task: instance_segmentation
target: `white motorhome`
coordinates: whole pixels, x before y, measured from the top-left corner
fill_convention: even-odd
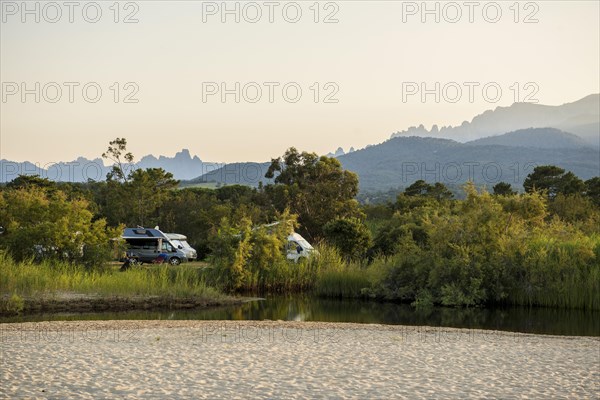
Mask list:
[[[288,241],[286,247],[287,259],[292,260],[296,262],[302,257],[307,257],[315,251],[311,244],[298,233],[292,232],[288,237]]]
[[[287,238],[287,242],[285,247],[286,255],[286,259],[296,262],[303,257],[309,257],[313,253],[317,252],[309,242],[299,234],[293,231]],[[268,224],[253,228],[255,230],[261,228],[265,228],[268,230],[273,227],[279,225],[280,222],[276,222]]]
[[[197,256],[197,251],[189,245],[187,241],[187,237],[185,235],[174,233],[165,233],[165,236],[169,239],[172,244],[176,246],[186,254],[187,259],[191,261],[196,260]]]

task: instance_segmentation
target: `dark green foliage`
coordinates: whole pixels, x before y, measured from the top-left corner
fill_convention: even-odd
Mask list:
[[[517,191],[513,191],[511,186],[509,183],[503,182],[499,182],[499,183],[493,186],[493,193],[494,195],[505,196],[511,196],[517,193],[515,192]]]
[[[547,192],[548,197],[552,199],[559,193],[566,195],[581,193],[585,191],[585,183],[571,172],[567,172],[563,169],[552,165],[546,165],[540,166],[534,168],[534,172],[528,175],[524,182],[523,186],[526,192],[530,193],[535,190]]]
[[[389,221],[384,226],[379,229],[374,239],[374,243],[371,252],[372,256],[376,256],[380,255],[385,256],[393,255],[397,252],[401,237],[406,235],[407,231],[404,227],[393,221]]]
[[[336,218],[355,217],[363,216],[354,197],[358,194],[358,179],[357,175],[342,168],[340,162],[336,159],[305,152],[300,153],[294,148],[290,148],[281,158],[273,159],[265,178],[275,178],[275,184],[265,185],[265,192],[276,209],[281,212],[288,207],[292,213],[297,215],[300,226],[299,232],[308,239],[315,240],[323,236],[322,230],[326,223]]]
[[[371,233],[361,220],[354,218],[337,218],[327,223],[323,229],[326,241],[338,248],[342,256],[347,260],[359,260],[364,258],[372,243]]]
[[[585,182],[585,194],[595,205],[600,207],[600,177],[595,177],[586,181]]]
[[[44,189],[54,189],[58,186],[55,182],[51,181],[47,178],[42,178],[37,175],[19,175],[18,177],[11,181],[6,184],[6,189],[28,189],[32,187],[36,187]]]
[[[443,183],[437,182],[433,185],[431,185],[422,180],[418,180],[404,190],[404,194],[407,196],[413,196],[430,197],[435,199],[439,201],[451,199],[453,196],[452,191],[451,193]]]

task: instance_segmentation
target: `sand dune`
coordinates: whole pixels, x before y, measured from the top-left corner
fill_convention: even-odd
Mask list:
[[[417,398],[600,398],[600,338],[530,335],[491,331],[378,325],[256,321],[78,321],[11,324],[0,324],[0,398],[211,398],[354,398],[358,399]]]

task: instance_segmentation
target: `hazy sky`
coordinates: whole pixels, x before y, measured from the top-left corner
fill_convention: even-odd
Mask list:
[[[127,137],[130,149],[138,158],[148,153],[171,155],[185,147],[205,161],[264,161],[281,154],[290,146],[323,154],[342,146],[359,148],[386,140],[393,132],[420,124],[457,125],[485,110],[512,104],[516,100],[538,100],[543,104],[560,105],[600,91],[599,1],[588,1],[485,2],[427,2],[431,15],[423,12],[422,2],[384,1],[288,2],[227,2],[228,10],[238,9],[239,23],[235,14],[223,14],[223,2],[167,1],[105,2],[78,2],[72,10],[61,1],[49,6],[42,2],[27,2],[30,14],[23,11],[22,2],[1,1],[0,76],[2,83],[0,158],[41,163],[71,160],[80,155],[90,158],[98,157],[114,137]],[[421,83],[433,92],[421,99]],[[435,101],[435,83],[439,82],[439,102]],[[239,82],[239,103],[235,103],[236,82]],[[221,98],[222,83],[230,92]],[[127,16],[138,23],[123,23]]]

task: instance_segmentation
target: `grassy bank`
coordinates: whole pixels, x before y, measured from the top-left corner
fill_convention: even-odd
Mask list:
[[[76,311],[93,310],[109,310],[161,308],[187,308],[195,306],[229,304],[238,300],[224,295],[215,289],[207,285],[197,268],[158,266],[135,268],[123,272],[110,268],[99,270],[89,270],[84,267],[57,262],[36,264],[29,262],[16,262],[5,254],[0,254],[0,313],[5,314],[33,311],[51,311],[72,309]]]
[[[453,254],[443,257],[428,249],[414,247],[396,255],[376,258],[369,264],[341,263],[336,268],[323,268],[315,277],[312,288],[319,296],[334,297],[361,297],[408,303],[418,306],[440,305],[454,307],[514,305],[600,310],[600,235],[587,238],[583,237],[574,240],[554,241],[550,243],[538,237],[518,248],[510,246],[498,254],[492,255],[483,254],[480,260],[471,252],[459,258]]]

